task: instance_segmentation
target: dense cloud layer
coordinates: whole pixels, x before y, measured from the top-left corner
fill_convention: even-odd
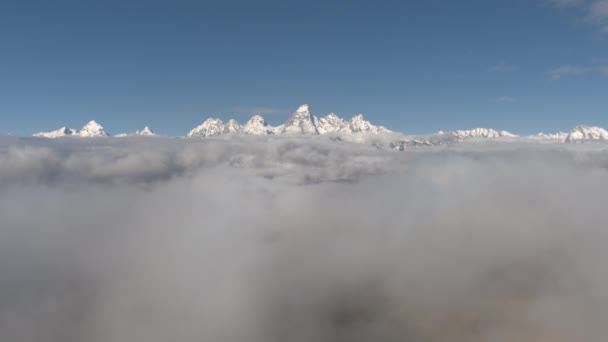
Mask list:
[[[598,146],[495,144],[463,144],[456,147],[389,152],[371,146],[320,139],[249,138],[199,141],[176,139],[74,140],[48,141],[6,138],[0,141],[0,341],[88,342],[243,341],[251,342],[464,341],[604,341],[608,328],[608,275],[604,272],[608,249],[606,195],[608,188],[608,149]]]

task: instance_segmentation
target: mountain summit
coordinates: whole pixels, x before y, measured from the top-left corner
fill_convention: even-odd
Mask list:
[[[109,134],[105,132],[104,128],[94,120],[91,120],[79,130],[78,135],[82,137],[98,137],[109,136]]]
[[[71,129],[73,128],[63,127],[57,130],[49,132],[42,132],[33,134],[34,137],[51,138],[55,138],[71,136],[86,137],[105,137],[109,135],[100,124],[93,120],[91,120],[79,130]]]
[[[297,109],[283,126],[280,133],[291,133],[314,134],[319,134],[319,131],[315,123],[316,120],[311,113],[308,105],[304,104]]]
[[[200,125],[191,130],[185,137],[209,137],[227,133],[241,133],[253,135],[288,134],[298,134],[315,135],[333,133],[345,134],[362,133],[370,133],[375,134],[392,132],[381,126],[376,126],[365,120],[362,114],[358,114],[351,119],[347,121],[332,113],[320,119],[319,119],[311,113],[309,105],[305,104],[297,109],[284,124],[276,127],[272,127],[265,121],[263,117],[257,114],[253,116],[241,127],[233,118],[226,125],[219,119],[208,119]]]
[[[268,124],[261,115],[255,114],[243,125],[233,119],[224,122],[218,118],[209,118],[188,132],[185,137],[194,138],[216,137],[222,135],[281,135],[285,134],[322,135],[336,136],[331,139],[363,142],[366,141],[377,147],[382,146],[393,146],[402,150],[407,146],[433,146],[448,145],[463,142],[473,142],[490,139],[509,141],[535,141],[545,143],[559,142],[574,143],[589,143],[608,142],[608,130],[595,126],[577,126],[568,133],[561,132],[550,134],[540,133],[536,135],[520,136],[507,131],[488,128],[477,128],[466,130],[440,131],[434,134],[418,135],[406,135],[399,133],[395,133],[382,126],[376,126],[366,120],[362,114],[357,114],[350,119],[346,120],[333,113],[321,118],[314,116],[308,104],[304,104],[297,108],[284,124],[274,127]],[[76,137],[105,137],[109,135],[100,124],[93,120],[78,130],[73,129],[66,126],[54,131],[37,133],[32,136],[43,138]],[[120,134],[115,137],[128,136],[149,136],[155,134],[148,126],[131,134]]]

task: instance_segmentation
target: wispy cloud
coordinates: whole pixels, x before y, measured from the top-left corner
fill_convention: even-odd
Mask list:
[[[608,0],[546,0],[545,2],[553,6],[560,8],[578,8],[581,14],[583,20],[599,27],[599,33],[608,33]]]
[[[494,100],[498,103],[512,103],[516,102],[516,99],[514,97],[508,96],[502,96],[497,98]]]
[[[608,18],[608,0],[596,0],[591,3],[587,9],[589,18],[596,21],[600,21],[604,23]]]
[[[511,64],[509,64],[503,61],[502,61],[490,68],[490,71],[504,73],[509,73],[517,71],[520,69],[519,67]]]
[[[593,66],[595,67],[580,66],[566,65],[550,70],[547,74],[554,80],[559,80],[565,77],[574,76],[580,76],[588,74],[594,74],[603,76],[608,77],[608,66]]]
[[[584,4],[585,0],[546,0],[546,3],[558,7],[569,7],[578,6]]]

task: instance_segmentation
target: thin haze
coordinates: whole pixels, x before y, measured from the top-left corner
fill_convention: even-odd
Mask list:
[[[608,2],[604,0],[475,0],[468,1],[340,0],[285,1],[281,0],[165,1],[153,0],[3,0],[0,5],[0,134],[25,135],[66,126],[78,128],[93,118],[113,133],[132,132],[147,125],[161,134],[180,136],[210,116],[243,121],[255,112],[264,115],[272,125],[280,124],[301,103],[311,103],[319,117],[334,112],[346,118],[362,112],[373,122],[403,133],[418,134],[486,126],[522,134],[564,131],[581,124],[608,126],[606,113],[608,80]]]
[[[215,140],[153,139],[83,139],[47,140],[4,138],[0,140],[0,340],[16,342],[119,342],[211,341],[242,342],[435,341],[439,342],[550,341],[605,341],[608,324],[608,277],[604,269],[608,253],[605,200],[608,177],[608,151],[601,145],[562,145],[468,143],[445,148],[410,150],[405,153],[385,152],[368,145],[304,137],[280,138],[239,137]]]

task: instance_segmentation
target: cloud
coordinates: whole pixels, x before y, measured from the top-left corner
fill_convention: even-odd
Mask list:
[[[559,80],[565,77],[574,76],[580,76],[590,74],[600,75],[601,76],[608,77],[608,67],[602,66],[586,67],[569,65],[565,65],[554,69],[548,72],[548,75],[554,80]]]
[[[548,0],[547,3],[554,6],[563,8],[566,7],[578,8],[585,21],[589,22],[598,27],[600,33],[608,33],[608,0],[593,0],[589,1],[581,0]]]
[[[558,7],[572,7],[582,5],[585,3],[585,0],[546,0],[546,3]]]
[[[441,342],[509,340],[528,341],[600,341],[605,337],[608,279],[604,272],[608,243],[606,230],[605,189],[599,185],[608,183],[608,150],[598,145],[463,144],[446,149],[410,150],[403,153],[385,152],[368,146],[324,139],[251,138],[195,140],[177,139],[73,140],[0,139],[0,335],[2,341],[84,342],[229,341],[240,342],[307,341],[334,342],[431,340]]]
[[[492,71],[502,73],[511,73],[519,70],[520,68],[519,67],[514,65],[508,64],[505,62],[501,62],[489,69]]]
[[[608,0],[597,0],[592,2],[588,8],[588,14],[591,19],[598,22],[604,23],[607,18],[608,20]]]
[[[499,103],[511,103],[516,102],[516,99],[512,97],[508,96],[503,96],[496,98],[496,100],[495,101]]]

